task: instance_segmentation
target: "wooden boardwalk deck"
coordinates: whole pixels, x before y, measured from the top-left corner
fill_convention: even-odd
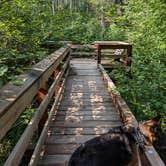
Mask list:
[[[64,96],[58,109],[57,113],[53,118],[49,129],[47,138],[46,138],[43,151],[40,159],[37,165],[58,166],[65,166],[67,163],[73,151],[82,143],[96,136],[108,131],[110,127],[117,126],[121,125],[121,121],[119,116],[112,102],[112,100],[105,86],[100,73],[97,68],[97,62],[94,60],[87,59],[74,59],[70,61],[71,66],[71,70],[69,75],[67,79],[65,91]]]

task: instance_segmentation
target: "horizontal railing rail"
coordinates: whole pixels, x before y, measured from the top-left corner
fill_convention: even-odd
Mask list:
[[[102,61],[106,60],[106,66],[111,67],[109,68],[114,68],[114,66],[112,66],[111,61],[110,62],[107,60],[110,60],[114,59],[120,61],[118,62],[122,62],[121,64],[124,66],[131,66],[132,49],[132,45],[128,43],[116,41],[96,41],[95,44],[97,51],[97,58],[98,64],[102,64]]]
[[[73,44],[69,44],[70,48],[72,49],[71,56],[75,58],[84,57],[89,57],[87,56],[94,58],[97,56],[96,49],[95,45],[91,44],[79,45]]]
[[[121,42],[115,41],[98,41],[91,44],[87,44],[81,45],[71,44],[67,45],[72,49],[71,56],[75,58],[86,57],[97,59],[99,65],[100,63],[102,64],[106,67],[104,68],[110,68],[112,69],[122,67],[130,66],[131,64],[132,49],[132,45],[128,43]],[[121,63],[117,64],[113,62],[118,61]]]

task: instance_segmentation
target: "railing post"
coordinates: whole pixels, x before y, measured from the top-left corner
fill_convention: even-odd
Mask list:
[[[98,66],[101,62],[101,48],[99,44],[97,44],[97,60]]]
[[[60,72],[60,68],[58,67],[54,72],[54,78],[55,80],[57,76]],[[58,92],[60,88],[60,83],[56,85],[58,86],[55,87],[55,97]]]
[[[131,62],[132,54],[132,45],[129,45],[127,49],[127,55],[126,66],[131,66]]]
[[[44,83],[43,83],[38,93],[38,100],[40,104],[44,99],[46,95],[48,90],[48,86],[46,82]],[[38,125],[38,133],[40,134],[44,125],[46,120],[47,120],[48,116],[48,114],[46,110],[44,114],[43,115],[43,116]]]

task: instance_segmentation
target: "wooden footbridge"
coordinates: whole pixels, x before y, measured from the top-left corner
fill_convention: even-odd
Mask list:
[[[118,58],[124,65],[130,65],[131,57],[131,45],[120,42],[96,42],[94,46],[90,46],[98,52],[88,53],[94,56],[94,58],[72,58],[72,55],[76,57],[79,53],[71,52],[77,47],[73,45],[70,47],[63,47],[56,51],[51,55],[37,64],[29,71],[28,71],[17,78],[23,81],[22,85],[17,86],[10,83],[4,86],[0,91],[0,139],[3,139],[9,130],[11,130],[13,125],[28,106],[35,107],[35,113],[12,151],[4,164],[6,166],[16,166],[20,164],[32,166],[34,165],[49,166],[66,166],[69,159],[73,151],[82,143],[96,136],[107,132],[111,127],[120,126],[124,123],[138,124],[137,122],[127,105],[115,88],[115,86],[107,74],[102,64],[102,55],[104,51],[101,49],[105,49],[112,55],[112,59]],[[152,146],[145,146],[145,150],[141,156],[142,166],[163,166],[164,164]],[[127,49],[126,55],[122,54],[116,55],[112,49]],[[38,136],[36,142],[32,141],[34,134]],[[29,159],[29,164],[25,161],[24,157],[28,155]],[[84,52],[79,54],[89,54]],[[97,58],[93,55],[98,55]]]

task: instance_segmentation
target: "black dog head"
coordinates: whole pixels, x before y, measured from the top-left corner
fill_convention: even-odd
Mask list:
[[[123,134],[117,132],[113,132],[113,130],[110,131],[110,132],[99,137],[96,137],[88,141],[83,145],[78,148],[73,154],[71,158],[68,166],[124,166],[128,164],[131,161],[132,157],[131,149],[129,143],[128,138]]]

